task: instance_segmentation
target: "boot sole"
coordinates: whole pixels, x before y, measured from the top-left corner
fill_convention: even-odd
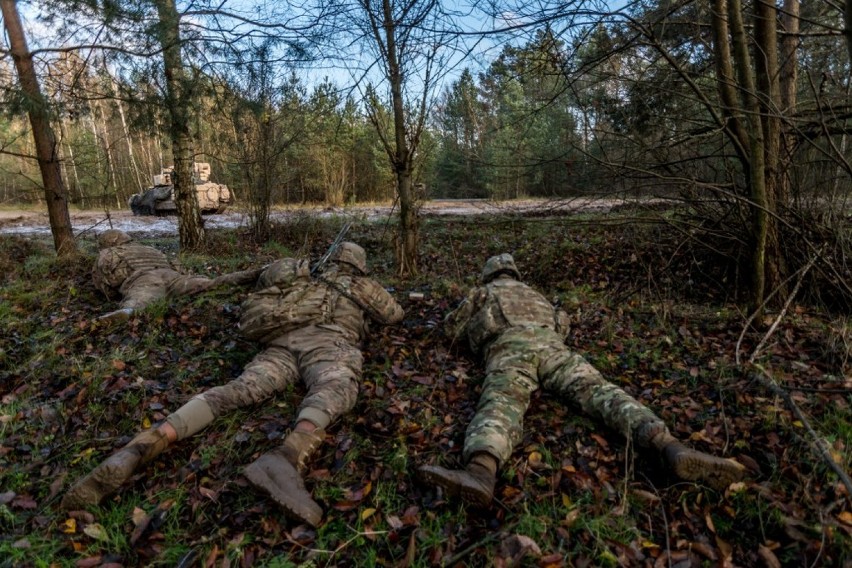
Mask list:
[[[740,464],[731,460],[703,455],[687,455],[677,456],[674,465],[675,474],[682,479],[693,481],[703,481],[716,490],[724,490],[731,484],[744,478],[745,468]]]
[[[308,490],[298,486],[296,479],[302,479],[290,462],[282,456],[266,454],[244,468],[244,476],[256,487],[265,493],[282,508],[288,516],[313,527],[317,527],[322,519],[323,510],[313,499]]]
[[[436,466],[423,466],[418,471],[422,479],[428,483],[442,488],[448,497],[461,497],[465,502],[484,507],[489,505],[493,498],[492,493],[485,492],[480,487],[462,483],[457,483],[449,479],[442,472],[444,468],[436,468]]]

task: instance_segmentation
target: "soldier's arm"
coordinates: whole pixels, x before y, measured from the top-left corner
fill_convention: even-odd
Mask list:
[[[117,272],[117,268],[121,258],[111,250],[105,250],[100,252],[92,271],[93,284],[106,296],[110,299],[116,299],[121,297],[119,289],[125,278]]]
[[[400,304],[377,282],[367,277],[354,277],[350,285],[349,292],[358,305],[362,308],[371,319],[383,325],[391,325],[401,322],[404,316],[404,311]]]
[[[276,261],[263,268],[259,269],[259,273],[256,277],[257,283],[257,288],[260,289],[276,286],[283,289],[299,279],[309,277],[310,273],[309,261],[302,259],[284,258]],[[234,273],[231,277],[238,275],[237,279],[247,275],[242,273]],[[245,271],[244,272],[249,273],[252,271]]]
[[[480,287],[472,289],[458,307],[447,315],[444,322],[445,335],[454,340],[460,340],[465,334],[467,325],[473,315],[479,308],[484,300],[485,290]]]
[[[560,308],[556,308],[555,313],[556,326],[556,330],[563,338],[567,338],[568,334],[570,330],[570,320],[568,314],[564,310]]]
[[[215,278],[212,287],[250,285],[254,285],[257,281],[260,275],[265,269],[267,267],[259,267],[257,268],[250,269],[221,275]]]

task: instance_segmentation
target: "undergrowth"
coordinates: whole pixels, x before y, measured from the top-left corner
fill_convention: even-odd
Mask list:
[[[115,307],[92,286],[88,273],[95,253],[91,242],[74,262],[56,263],[46,244],[15,237],[0,239],[0,524],[0,566],[144,565],[149,566],[492,566],[525,556],[526,566],[786,565],[842,566],[851,555],[852,513],[842,485],[814,450],[802,423],[736,365],[737,348],[749,355],[764,334],[751,330],[740,339],[745,316],[727,294],[686,271],[689,263],[671,262],[660,272],[660,229],[603,225],[592,219],[424,219],[421,275],[404,281],[394,275],[390,228],[380,224],[357,223],[347,236],[367,248],[373,276],[388,286],[407,311],[403,325],[373,329],[367,344],[361,394],[355,410],[330,428],[327,441],[312,461],[305,481],[326,513],[319,529],[293,525],[242,477],[242,467],[284,439],[305,389],[298,384],[262,405],[233,412],[143,467],[119,492],[100,506],[68,515],[57,508],[64,490],[141,429],[153,426],[198,391],[234,378],[260,347],[239,337],[236,324],[246,291],[218,291],[158,304],[120,325],[103,325],[94,318]],[[441,321],[476,281],[485,258],[503,252],[513,252],[525,279],[569,312],[573,326],[566,345],[584,354],[605,376],[650,406],[680,438],[699,450],[737,458],[749,468],[749,481],[721,492],[676,480],[654,454],[637,448],[570,405],[537,391],[526,416],[524,436],[500,474],[493,504],[485,510],[466,506],[417,481],[416,468],[426,462],[461,468],[464,431],[474,413],[483,375],[480,363],[463,346],[450,344],[441,333]],[[844,378],[849,343],[846,320],[805,306],[794,307],[758,359],[793,396],[842,467],[850,468],[850,382]],[[239,232],[212,232],[205,252],[179,258],[192,271],[211,275],[264,264],[286,254],[307,254],[317,261],[343,222],[306,217],[294,224],[273,228],[273,239],[261,247],[245,244]],[[175,255],[175,239],[144,240]]]

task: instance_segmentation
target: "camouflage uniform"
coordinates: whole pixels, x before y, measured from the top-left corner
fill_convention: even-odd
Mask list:
[[[94,285],[110,299],[121,299],[119,312],[129,313],[143,308],[152,303],[165,297],[197,294],[216,286],[226,284],[243,284],[253,282],[257,277],[259,270],[249,270],[226,275],[214,279],[198,276],[182,274],[173,268],[164,254],[155,248],[135,243],[126,233],[116,230],[108,230],[99,235],[98,240],[101,250],[93,268],[92,275]]]
[[[379,324],[393,324],[402,320],[403,310],[391,295],[375,281],[364,276],[348,274],[333,265],[318,278],[311,278],[307,261],[283,259],[269,266],[259,279],[260,290],[250,295],[243,305],[240,326],[243,336],[266,343],[266,348],[251,361],[237,379],[199,394],[186,405],[192,407],[193,417],[186,417],[179,411],[169,416],[168,420],[182,438],[193,434],[215,418],[231,410],[260,402],[285,389],[301,376],[309,390],[300,407],[298,419],[308,420],[321,429],[352,408],[356,401],[362,364],[362,355],[357,343],[364,338],[367,323],[365,315]]]
[[[555,310],[543,296],[522,282],[509,277],[499,277],[485,285],[472,290],[462,305],[447,317],[447,331],[451,338],[460,339],[466,335],[474,352],[483,355],[486,362],[486,375],[476,414],[467,430],[464,447],[466,462],[474,453],[484,451],[496,457],[501,465],[508,459],[523,433],[523,417],[528,407],[531,394],[540,386],[577,404],[583,411],[607,424],[645,448],[654,436],[666,430],[664,422],[630,395],[608,381],[582,357],[566,348],[563,342],[568,331],[567,316],[562,310]]]
[[[690,480],[702,480],[717,488],[723,488],[742,477],[743,468],[740,464],[689,449],[673,437],[662,420],[630,395],[608,381],[582,357],[566,348],[564,342],[568,329],[566,313],[555,309],[542,295],[518,280],[519,273],[510,254],[504,254],[489,258],[483,270],[483,285],[472,290],[459,308],[446,317],[447,334],[456,341],[467,337],[474,352],[482,355],[486,362],[486,375],[477,411],[466,432],[463,453],[466,464],[465,470],[453,470],[434,465],[421,466],[418,471],[428,481],[441,486],[451,494],[459,494],[466,500],[482,505],[491,502],[498,469],[510,458],[514,447],[522,438],[524,416],[532,394],[539,386],[576,404],[585,412],[617,430],[640,447],[653,448],[661,452],[679,477]]]
[[[168,416],[165,425],[142,433],[71,488],[61,504],[66,509],[96,504],[127,480],[139,464],[148,462],[172,443],[198,432],[218,417],[232,410],[265,401],[285,389],[301,376],[308,390],[299,410],[296,427],[286,438],[282,446],[263,455],[245,469],[246,477],[256,486],[267,491],[293,518],[315,525],[321,520],[322,511],[305,489],[301,474],[309,457],[323,443],[325,427],[354,406],[357,397],[363,357],[357,345],[365,336],[368,319],[385,325],[402,321],[403,310],[390,294],[375,281],[366,277],[366,257],[362,248],[352,243],[342,243],[331,259],[332,264],[318,275],[311,275],[306,260],[282,259],[268,266],[258,278],[256,291],[243,303],[240,328],[243,335],[267,346],[246,367],[238,378],[199,394]],[[313,424],[314,430],[299,429],[301,424]]]

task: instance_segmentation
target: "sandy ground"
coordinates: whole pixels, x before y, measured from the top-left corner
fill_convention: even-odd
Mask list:
[[[434,200],[426,202],[421,209],[422,215],[475,215],[516,213],[520,214],[561,215],[580,212],[607,211],[625,201],[614,199],[574,198],[562,200],[526,200],[506,202],[497,202],[485,200]],[[85,211],[72,211],[71,218],[74,234],[80,236],[98,233],[113,227],[138,236],[158,236],[177,235],[177,217],[134,216],[130,211]],[[341,216],[370,221],[384,219],[393,212],[391,204],[383,205],[366,205],[341,208],[306,207],[276,209],[271,215],[274,220],[282,220],[307,213],[322,216]],[[0,234],[10,234],[39,236],[51,234],[46,211],[30,210],[0,210]],[[237,228],[248,225],[247,215],[238,208],[218,215],[204,216],[206,228]]]

